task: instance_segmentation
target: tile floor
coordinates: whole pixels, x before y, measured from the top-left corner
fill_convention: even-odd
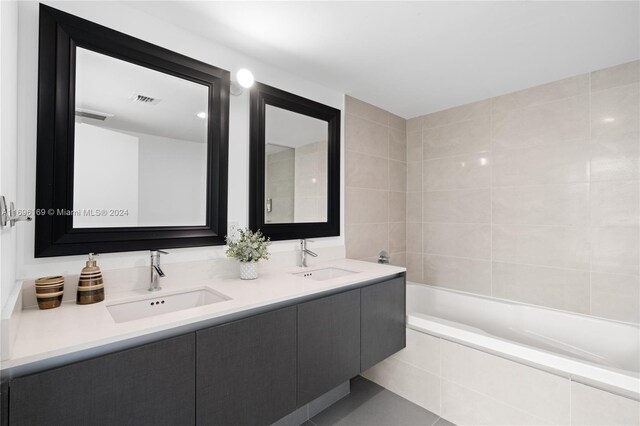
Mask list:
[[[438,426],[452,426],[452,423],[446,421],[435,414],[405,399],[366,379],[359,376],[351,380],[351,390],[350,394],[303,424],[303,426]]]

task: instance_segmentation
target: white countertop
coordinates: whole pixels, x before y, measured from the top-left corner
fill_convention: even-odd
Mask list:
[[[78,305],[71,301],[63,303],[59,308],[44,310],[33,307],[22,309],[15,339],[12,346],[11,358],[2,362],[1,368],[3,372],[14,368],[49,359],[105,346],[155,333],[169,331],[175,328],[232,315],[322,293],[404,272],[406,268],[345,259],[340,259],[304,269],[297,267],[287,268],[277,272],[262,272],[257,280],[245,281],[238,279],[213,279],[197,282],[186,282],[180,285],[173,283],[164,287],[158,292],[150,293],[145,289],[131,290],[113,294],[109,292],[109,282],[105,283],[106,301],[90,305]],[[107,309],[107,305],[149,298],[158,298],[186,290],[207,288],[231,298],[226,301],[116,324]],[[343,268],[357,273],[323,281],[316,281],[291,274],[327,267]]]

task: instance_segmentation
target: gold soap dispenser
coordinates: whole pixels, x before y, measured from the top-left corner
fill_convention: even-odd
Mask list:
[[[82,270],[79,278],[77,290],[77,297],[76,302],[81,305],[97,303],[104,300],[104,284],[101,271],[94,257],[97,254],[90,253],[86,265]]]

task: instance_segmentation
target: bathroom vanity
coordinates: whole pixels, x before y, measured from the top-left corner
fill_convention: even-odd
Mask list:
[[[294,414],[319,410],[337,399],[335,389],[347,390],[350,379],[406,346],[405,268],[343,259],[308,268],[303,255],[299,266],[263,272],[259,279],[213,278],[216,257],[196,274],[187,263],[177,278],[167,277],[160,287],[159,249],[224,245],[227,232],[227,199],[230,72],[58,10],[40,4],[36,209],[48,213],[35,219],[34,257],[151,250],[151,285],[141,282],[139,270],[127,270],[111,282],[105,275],[105,301],[83,306],[68,301],[54,310],[40,311],[31,305],[29,286],[15,285],[13,311],[2,317],[3,338],[0,397],[0,425],[268,425],[287,417],[286,424],[300,424]],[[250,96],[251,165],[249,226],[276,240],[341,236],[340,126],[342,110],[257,82]],[[315,256],[301,241],[300,253]],[[276,175],[275,170],[287,171],[286,176]]]
[[[344,260],[337,263],[339,267],[353,273],[333,278],[329,275],[319,280],[312,277],[318,266],[301,275],[289,272],[273,274],[250,283],[234,279],[211,281],[205,287],[228,296],[226,300],[177,312],[116,323],[108,312],[111,301],[88,307],[110,319],[112,327],[100,326],[110,343],[101,344],[100,335],[89,341],[67,336],[74,346],[47,351],[37,362],[23,364],[15,358],[3,364],[2,405],[2,425],[159,424],[266,425],[275,422],[405,347],[405,276],[403,268]],[[20,328],[25,335],[38,333],[27,329],[48,312],[35,311],[23,312]],[[57,320],[61,336],[74,329],[62,314]],[[60,315],[66,308],[72,316],[76,305],[62,304]],[[87,320],[85,327],[92,322],[81,314],[76,321]],[[36,342],[22,343],[27,346],[36,351]],[[74,349],[92,347],[90,351]],[[99,324],[103,319],[93,317]]]

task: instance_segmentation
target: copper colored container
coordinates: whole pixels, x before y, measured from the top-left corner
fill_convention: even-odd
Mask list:
[[[38,305],[40,309],[48,309],[60,307],[63,295],[64,281],[64,276],[50,276],[46,277],[38,278],[35,283],[36,295]]]
[[[81,305],[97,303],[104,300],[104,284],[101,271],[93,257],[95,255],[91,253],[85,267],[82,270],[79,279],[77,290],[77,294],[76,303]]]

